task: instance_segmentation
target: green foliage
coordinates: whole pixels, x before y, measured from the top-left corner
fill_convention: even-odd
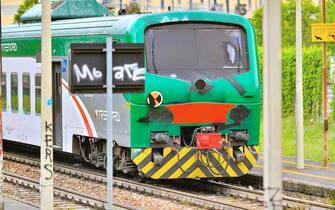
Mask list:
[[[320,47],[315,47],[311,48],[303,49],[303,88],[304,94],[303,92],[304,102],[304,111],[305,115],[310,116],[319,116],[322,105],[322,56],[322,51]],[[295,78],[295,64],[293,69],[294,73],[294,80]],[[291,52],[293,55],[295,61],[295,52]],[[295,87],[294,85],[293,94],[294,94]]]
[[[330,69],[329,74],[329,84],[331,84],[331,89],[334,96],[335,92],[335,57],[333,54],[330,58],[329,56],[329,65]],[[331,115],[334,120],[335,120],[335,99],[333,99],[330,105],[333,111],[332,111]]]
[[[252,17],[251,22],[254,27],[256,34],[257,44],[258,46],[262,46],[262,31],[263,15],[263,7],[261,7],[255,11]]]
[[[12,89],[11,102],[11,108],[12,112],[18,112],[18,99],[17,92],[14,92]]]
[[[331,23],[335,23],[335,0],[329,0],[327,1],[326,10],[326,14],[327,22]]]
[[[2,105],[2,109],[6,109],[7,107],[7,102],[6,98],[4,94],[2,94],[2,102],[1,100]]]
[[[40,91],[37,95],[36,93],[35,104],[36,113],[41,113],[41,95]]]
[[[312,121],[310,120],[304,120],[304,156],[306,160],[323,161],[323,122],[322,118],[318,118]],[[295,118],[292,114],[287,116],[283,117],[282,122],[282,148],[283,156],[289,156],[293,157],[296,156],[296,127]],[[334,120],[330,119],[329,124],[329,158],[331,163],[335,163],[335,150],[332,148],[335,148],[335,124]],[[263,137],[263,122],[261,122],[261,129],[260,150],[264,152]]]
[[[126,8],[127,14],[140,14],[141,12],[141,8],[139,3],[135,2],[130,2],[130,3],[126,5]]]
[[[331,198],[328,199],[328,204],[333,205],[335,205],[335,199]]]
[[[281,10],[282,10],[282,47],[295,46],[295,30],[296,32],[295,23],[296,19],[295,10],[295,0],[286,0],[288,1],[283,1]],[[302,0],[302,38],[304,46],[311,46],[311,24],[314,23],[321,22],[321,10],[320,5],[315,5],[309,0]],[[262,28],[263,8],[258,8],[260,9],[256,10],[252,18],[252,23],[255,28],[257,36],[257,43],[260,47],[262,44]],[[335,22],[335,0],[327,0],[327,22]]]
[[[313,117],[315,118],[320,115],[320,112],[322,104],[322,73],[321,69],[322,63],[322,58],[321,53],[322,49],[319,47],[310,47],[306,48],[303,48],[303,79],[304,117]],[[283,115],[286,116],[294,113],[295,105],[295,96],[296,62],[295,47],[289,47],[282,50],[282,107]],[[260,47],[259,52],[259,58],[261,70],[261,74],[262,76],[263,60],[263,51]]]
[[[20,19],[23,14],[28,10],[34,6],[34,5],[38,3],[38,0],[24,0],[24,1],[19,7],[14,17],[14,23],[16,23],[20,22]]]
[[[27,93],[28,95],[24,94],[26,95],[23,95],[23,109],[24,113],[30,113],[31,109],[30,98],[29,92]]]

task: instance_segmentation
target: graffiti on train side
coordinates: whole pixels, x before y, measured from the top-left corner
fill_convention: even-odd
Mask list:
[[[80,83],[81,79],[82,80],[90,79],[88,80],[93,81],[96,79],[101,79],[103,75],[103,73],[95,68],[94,67],[91,71],[89,68],[85,63],[81,68],[76,64],[73,65],[75,66],[73,66],[76,77],[77,83]]]
[[[131,64],[126,64],[123,66],[117,66],[113,67],[114,75],[114,79],[124,81],[124,80],[139,81],[144,81],[145,79],[145,69],[143,68],[139,68],[139,67],[138,63],[133,63]],[[126,80],[125,78],[126,75]]]
[[[138,63],[134,63],[130,64],[126,64],[122,66],[117,66],[113,67],[114,75],[114,80],[129,81],[141,81],[145,80],[145,69],[143,68],[139,68]],[[91,81],[99,80],[102,78],[103,74],[99,69],[98,71],[95,67],[91,69],[85,63],[81,68],[76,64],[74,64],[73,67],[76,77],[77,84],[81,82],[81,80],[85,80],[89,79]]]
[[[144,44],[139,44],[120,43],[113,45],[113,49],[111,66],[107,66],[111,64],[107,63],[108,59],[105,50],[107,45],[101,44],[71,44],[71,69],[69,75],[69,89],[71,93],[107,93],[107,81],[112,78],[113,82],[113,93],[140,92],[144,92],[145,75],[144,60]],[[108,80],[107,75],[109,78],[109,72],[111,75]]]

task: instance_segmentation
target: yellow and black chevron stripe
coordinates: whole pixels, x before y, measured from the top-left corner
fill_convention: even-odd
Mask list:
[[[133,149],[132,154],[132,158],[134,162],[145,177],[149,177],[153,179],[168,179],[191,178],[203,178],[226,177],[238,177],[247,174],[256,164],[258,157],[257,147],[252,146],[244,146],[243,149],[246,156],[242,162],[236,163],[232,155],[233,153],[232,149],[228,149],[196,150],[195,148],[187,147],[183,147],[175,148],[167,147],[163,149],[163,163],[160,165],[155,165],[152,159],[152,148],[138,149]]]

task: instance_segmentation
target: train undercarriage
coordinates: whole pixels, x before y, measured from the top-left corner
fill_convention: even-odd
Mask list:
[[[74,136],[74,148],[77,147],[74,150],[76,154],[81,156],[85,161],[93,165],[98,168],[102,168],[107,169],[107,155],[106,140],[102,140],[83,136]],[[137,166],[135,164],[131,159],[130,148],[120,147],[114,141],[113,160],[113,167],[114,173],[122,172],[126,174],[129,173],[134,173],[138,172]]]
[[[190,146],[190,142],[184,141],[184,139],[175,139],[168,144],[161,142],[157,145],[153,144],[147,148],[138,148],[134,149],[119,146],[114,141],[113,170],[115,174],[120,172],[137,176],[155,179],[201,178],[230,177],[237,177],[242,176],[249,172],[254,166],[258,158],[258,152],[254,146],[247,146],[246,142],[248,135],[240,131],[224,136],[218,135],[213,131],[199,132],[198,138],[195,145]],[[97,167],[106,169],[107,164],[106,145],[106,140],[103,140],[81,136],[74,136],[74,153],[81,156],[85,161]],[[214,144],[210,143],[206,145],[207,138],[216,139]],[[157,135],[153,135],[153,139],[157,139]],[[240,138],[245,139],[242,141],[236,141]]]

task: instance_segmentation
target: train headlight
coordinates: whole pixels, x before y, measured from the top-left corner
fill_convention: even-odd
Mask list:
[[[203,90],[206,86],[207,85],[205,80],[203,79],[200,79],[196,80],[194,84],[197,89],[199,90]]]
[[[234,120],[234,123],[240,123],[244,120],[249,116],[250,110],[246,107],[242,105],[239,105],[239,106],[233,109],[232,110],[230,116],[231,119]]]

